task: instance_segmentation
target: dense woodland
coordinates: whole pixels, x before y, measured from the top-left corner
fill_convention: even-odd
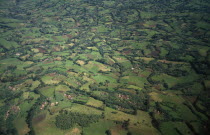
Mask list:
[[[210,102],[210,18],[210,2],[205,0],[99,0],[0,0],[0,135],[60,135],[64,134],[81,135],[110,135],[114,134],[127,135],[181,135],[204,135],[209,132]]]

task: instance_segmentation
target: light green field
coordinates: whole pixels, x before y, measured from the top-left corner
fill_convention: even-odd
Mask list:
[[[90,91],[89,85],[93,83],[92,82],[88,82],[90,83],[87,83],[81,86],[80,89],[86,91]]]
[[[68,86],[64,85],[59,85],[55,87],[56,92],[57,91],[61,91],[65,92],[70,90],[70,88]]]
[[[90,97],[87,103],[86,104],[86,105],[91,106],[98,108],[104,107],[102,106],[104,105],[102,101],[98,100],[95,99]]]
[[[123,77],[122,78],[122,82],[128,82],[128,84],[136,86],[142,88],[144,87],[144,83],[148,83],[147,79],[143,77],[133,76],[125,76]]]
[[[101,120],[99,122],[91,124],[90,125],[89,127],[86,127],[82,130],[84,131],[84,135],[106,135],[106,131],[115,126],[114,122],[111,121]]]
[[[70,108],[66,109],[66,110],[74,112],[76,112],[84,114],[90,114],[101,115],[102,113],[103,112],[99,110],[94,108],[83,105],[77,104],[72,104],[74,105]]]
[[[48,76],[44,76],[43,75],[42,80],[45,84],[58,84],[60,81],[56,79],[53,78],[55,77]]]
[[[143,89],[139,87],[134,85],[130,85],[126,88],[133,89],[135,89],[141,91]]]
[[[108,80],[113,83],[114,82],[115,82],[117,81],[113,78],[112,77],[99,74],[95,75],[97,76],[93,76],[93,78],[97,83],[104,82],[107,80]]]
[[[38,90],[43,94],[43,95],[48,97],[53,98],[54,97],[54,93],[55,87],[53,86],[46,86],[48,87],[44,87]]]
[[[48,75],[43,76],[41,79],[45,84],[57,84],[63,80],[66,80],[66,77],[62,75],[58,75],[56,74],[52,76]]]

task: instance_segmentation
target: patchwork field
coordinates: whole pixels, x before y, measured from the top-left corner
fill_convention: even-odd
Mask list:
[[[209,16],[210,2],[206,0],[172,0],[168,1],[148,0],[23,0],[0,0],[0,135],[7,135],[205,135],[209,133],[210,101],[210,29]]]

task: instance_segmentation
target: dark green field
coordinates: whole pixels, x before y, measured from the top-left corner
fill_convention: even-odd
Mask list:
[[[210,0],[0,0],[0,135],[208,135],[210,126]]]

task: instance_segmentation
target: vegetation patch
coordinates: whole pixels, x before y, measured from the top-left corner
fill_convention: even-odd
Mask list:
[[[103,107],[103,102],[95,99],[93,98],[89,98],[88,103],[87,101],[86,105],[96,107],[94,108],[98,108],[102,109]]]
[[[209,13],[210,5],[208,0],[173,0],[167,1],[153,0],[48,0],[0,0],[0,129],[0,134],[5,135],[27,134],[34,135],[95,135],[156,135],[160,134],[167,135],[185,135],[189,134],[202,135],[209,133],[210,102],[209,98],[210,80],[210,51]]]
[[[94,108],[93,107],[89,107],[84,105],[76,104],[74,104],[71,108],[65,109],[68,111],[79,113],[84,114],[90,115],[88,114],[101,115],[102,113],[102,111]]]
[[[91,123],[97,122],[100,117],[100,116],[91,114],[93,115],[82,114],[74,112],[69,112],[65,111],[65,112],[59,114],[56,118],[56,126],[61,129],[65,130],[71,128],[75,126],[75,124],[77,124],[82,127],[87,127]]]

